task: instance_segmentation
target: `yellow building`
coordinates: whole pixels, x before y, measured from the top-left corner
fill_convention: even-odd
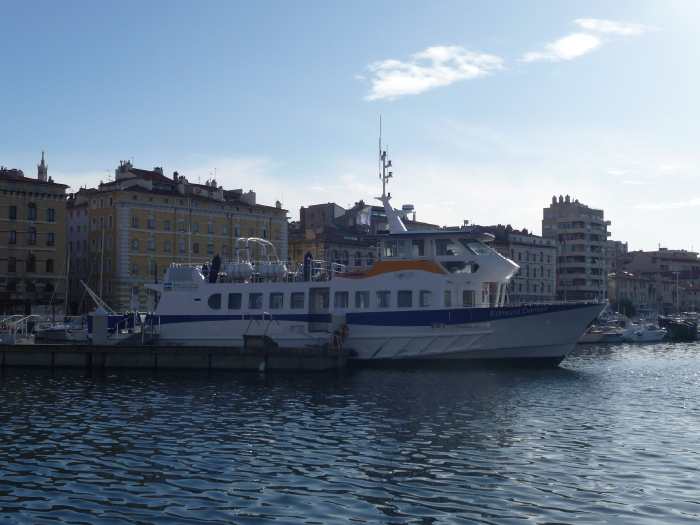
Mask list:
[[[226,259],[233,257],[236,238],[244,237],[260,237],[274,242],[280,259],[287,260],[287,213],[278,201],[274,207],[256,204],[254,191],[245,193],[241,190],[224,190],[213,180],[203,184],[194,184],[175,172],[172,177],[165,176],[162,169],[144,170],[133,168],[130,162],[121,162],[114,181],[100,185],[97,190],[83,190],[76,195],[76,209],[80,208],[80,201],[87,201],[87,265],[85,277],[91,287],[112,307],[119,310],[133,308],[146,309],[150,306],[143,284],[161,279],[171,262],[198,263],[209,262],[216,253]],[[82,216],[78,214],[70,224],[75,228]],[[78,309],[90,309],[93,305],[83,304]],[[76,242],[81,242],[74,232]]]
[[[39,165],[37,178],[25,177],[21,170],[0,167],[0,251],[0,314],[62,312],[64,307],[66,267],[65,236],[66,185],[57,183],[48,177],[48,169],[43,156]]]

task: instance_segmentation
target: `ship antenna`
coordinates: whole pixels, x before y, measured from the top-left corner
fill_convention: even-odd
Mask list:
[[[382,182],[382,199],[387,198],[386,187],[388,181],[393,175],[392,171],[387,172],[387,168],[392,167],[392,162],[387,157],[387,151],[382,149],[382,120],[380,114],[379,125],[379,157],[378,161],[379,167],[379,175]]]

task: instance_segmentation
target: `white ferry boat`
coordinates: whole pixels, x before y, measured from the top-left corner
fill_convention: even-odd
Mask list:
[[[381,237],[379,258],[363,272],[347,272],[342,265],[309,260],[292,272],[277,258],[272,243],[259,238],[239,239],[234,260],[221,263],[217,260],[205,271],[198,265],[171,264],[162,283],[146,285],[156,294],[157,304],[149,322],[157,325],[160,341],[165,344],[243,347],[245,336],[265,336],[282,348],[340,344],[357,360],[492,360],[497,359],[560,362],[573,348],[589,324],[603,310],[603,303],[561,303],[506,306],[506,285],[520,267],[488,246],[494,236],[463,229],[453,230],[408,231],[390,203],[386,190],[388,161],[384,152],[381,157],[383,190],[381,199],[389,221],[389,232]],[[252,261],[253,246],[263,253],[262,261]]]

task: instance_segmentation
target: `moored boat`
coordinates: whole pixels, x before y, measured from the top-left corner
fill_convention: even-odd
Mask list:
[[[507,360],[559,362],[570,352],[591,321],[598,315],[605,305],[597,302],[506,305],[506,286],[519,267],[490,246],[493,236],[466,228],[409,232],[391,205],[385,186],[390,176],[385,152],[381,153],[383,190],[381,198],[389,224],[389,233],[378,237],[379,259],[362,272],[348,272],[343,265],[313,259],[309,253],[303,265],[291,270],[277,257],[273,243],[259,238],[239,239],[234,260],[221,263],[217,256],[210,266],[172,264],[161,283],[146,285],[156,295],[156,308],[147,323],[158,328],[158,340],[166,344],[243,346],[246,336],[266,336],[281,348],[341,344],[357,360]]]

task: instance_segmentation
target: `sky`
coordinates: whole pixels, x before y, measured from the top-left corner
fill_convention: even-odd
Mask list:
[[[76,189],[109,180],[120,160],[132,160],[136,167],[175,170],[196,182],[213,177],[226,188],[254,189],[263,204],[280,200],[296,219],[299,206],[332,201],[346,207],[363,198],[368,203],[382,191],[377,171],[378,120],[382,115],[384,140],[393,163],[392,204],[414,203],[418,219],[441,224],[507,224],[541,233],[542,208],[561,193],[604,211],[613,239],[629,242],[630,249],[680,248],[700,250],[700,32],[700,2],[693,0],[541,1],[355,1],[281,2],[181,1],[27,2],[0,3],[4,45],[0,46],[0,164],[35,174],[41,151],[45,149],[51,177]]]

